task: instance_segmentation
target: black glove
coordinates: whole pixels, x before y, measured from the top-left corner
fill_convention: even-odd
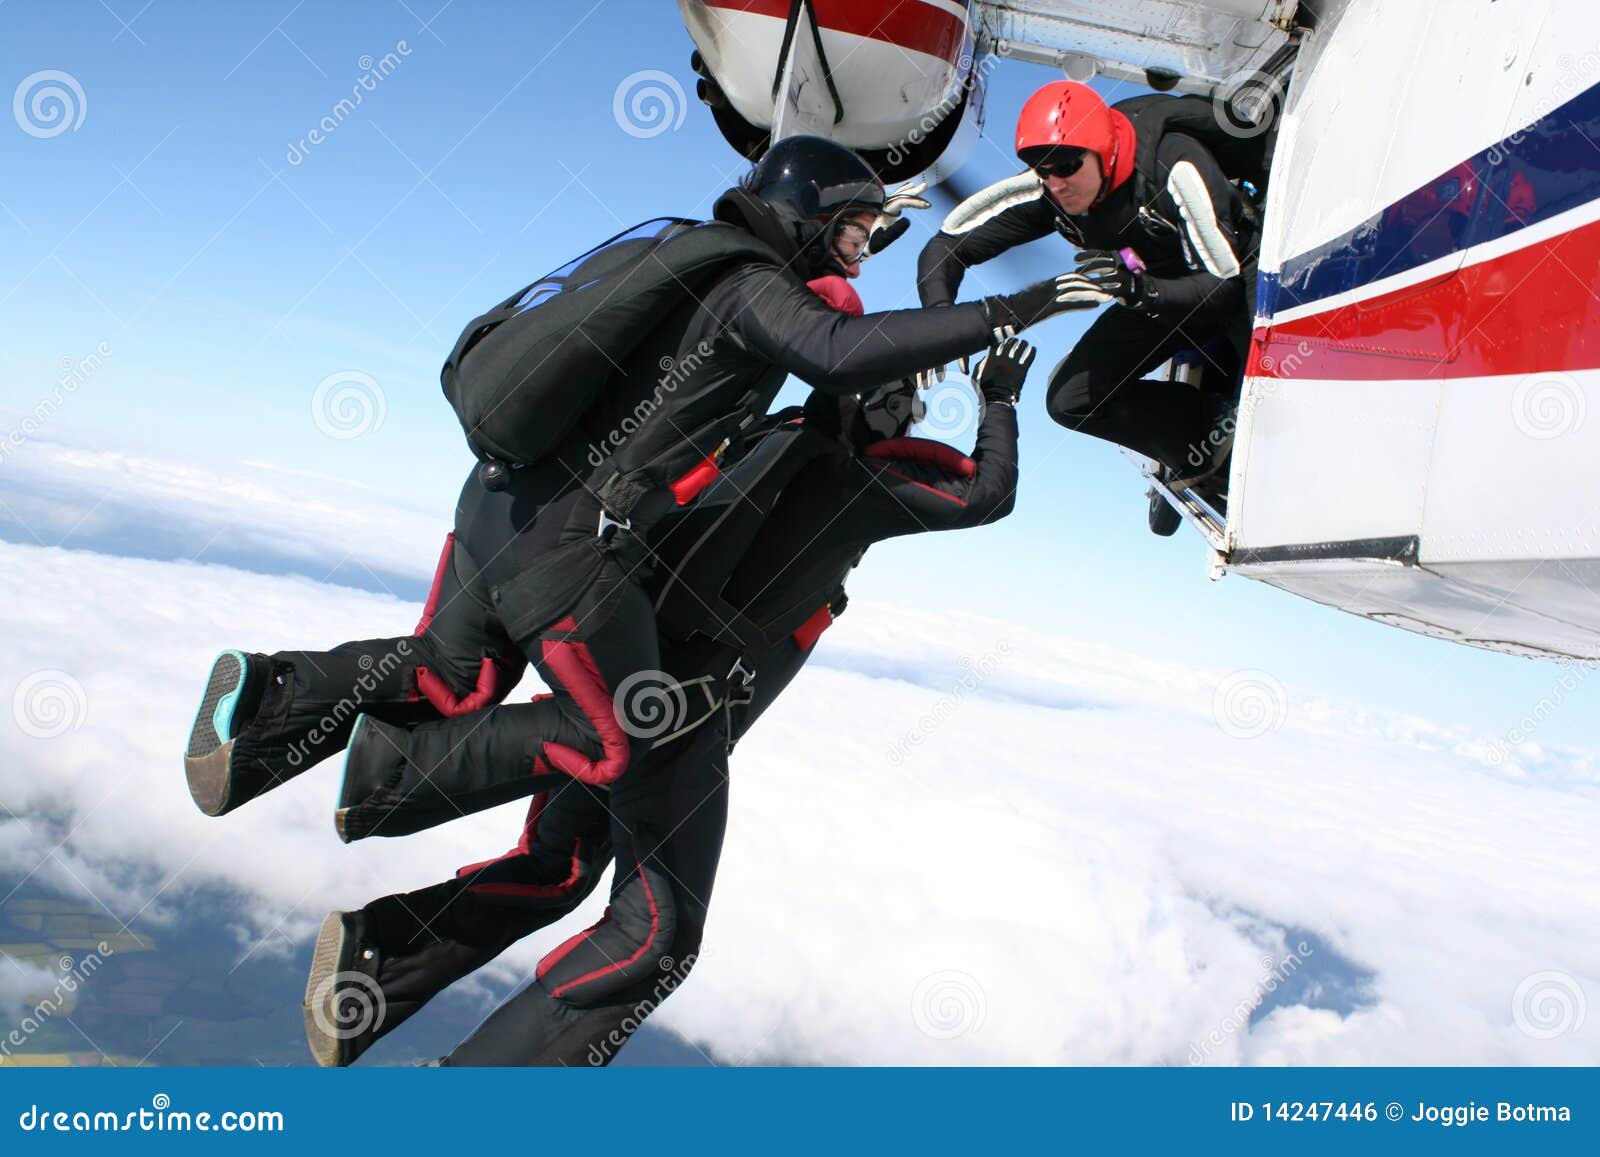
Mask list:
[[[1033,285],[1011,294],[984,298],[982,303],[991,324],[995,329],[997,342],[1048,318],[1070,310],[1092,309],[1112,301],[1112,297],[1078,273],[1068,273]]]
[[[1141,275],[1125,266],[1117,253],[1103,250],[1082,250],[1076,256],[1077,272],[1084,280],[1123,305],[1138,308],[1146,303],[1145,285]]]
[[[880,253],[908,230],[911,224],[910,219],[902,217],[887,224],[873,229],[869,236],[866,253],[873,255]]]
[[[911,225],[909,219],[900,215],[907,209],[925,210],[931,207],[931,202],[920,195],[928,188],[925,180],[914,180],[905,183],[888,192],[886,201],[870,233],[866,253],[871,256],[880,253],[907,231]]]
[[[1021,393],[1028,370],[1036,355],[1036,347],[1019,338],[1011,338],[991,349],[978,368],[973,380],[986,403],[1015,404]]]

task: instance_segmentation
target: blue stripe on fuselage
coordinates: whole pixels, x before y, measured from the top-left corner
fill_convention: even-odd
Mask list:
[[[1600,84],[1587,89],[1547,115],[1428,182],[1342,236],[1285,262],[1280,274],[1263,274],[1258,284],[1258,314],[1263,317],[1345,293],[1510,234],[1600,197]]]

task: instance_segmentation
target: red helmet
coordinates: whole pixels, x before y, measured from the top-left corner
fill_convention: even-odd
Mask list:
[[[1109,178],[1107,191],[1120,185],[1132,175],[1134,163],[1134,130],[1126,115],[1107,106],[1101,96],[1088,86],[1074,81],[1062,80],[1042,86],[1025,103],[1018,118],[1015,152],[1026,164],[1030,159],[1030,151],[1061,147],[1083,148],[1098,155],[1103,173]]]

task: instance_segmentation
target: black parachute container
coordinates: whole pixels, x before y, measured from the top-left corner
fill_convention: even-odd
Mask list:
[[[612,238],[523,289],[467,325],[442,369],[441,384],[475,454],[482,460],[529,465],[553,451],[594,404],[617,387],[618,368],[686,295],[698,292],[716,272],[742,259],[782,264],[774,252],[746,231],[725,223],[657,217]]]
[[[1195,138],[1211,152],[1228,179],[1249,181],[1263,196],[1267,187],[1272,147],[1276,140],[1278,105],[1270,102],[1263,113],[1268,119],[1258,126],[1243,124],[1243,115],[1227,103],[1218,104],[1208,97],[1148,94],[1119,101],[1111,107],[1127,116],[1134,124],[1136,136],[1135,174],[1138,184],[1134,195],[1140,205],[1148,205],[1161,190],[1153,186],[1161,140],[1172,132]]]
[[[644,583],[653,600],[659,632],[667,639],[681,642],[700,634],[739,648],[770,646],[816,611],[816,602],[806,602],[797,618],[758,624],[726,600],[724,591],[732,574],[767,521],[782,492],[806,466],[821,456],[840,451],[839,442],[800,423],[797,409],[774,414],[742,436],[721,476],[690,505],[668,513],[655,527],[652,537],[652,574]]]

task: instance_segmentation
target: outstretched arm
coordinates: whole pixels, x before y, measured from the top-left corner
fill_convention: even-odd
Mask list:
[[[796,279],[774,266],[752,265],[737,273],[740,307],[728,323],[728,329],[753,352],[828,394],[853,393],[977,351],[990,343],[992,328],[985,306],[977,303],[933,310],[897,310],[851,317],[830,308]]]
[[[952,305],[967,268],[989,261],[1013,247],[1047,235],[1054,230],[1054,213],[1035,177],[1025,174],[1031,184],[1018,177],[977,193],[948,216],[942,230],[925,245],[918,262],[918,291],[923,306]]]

